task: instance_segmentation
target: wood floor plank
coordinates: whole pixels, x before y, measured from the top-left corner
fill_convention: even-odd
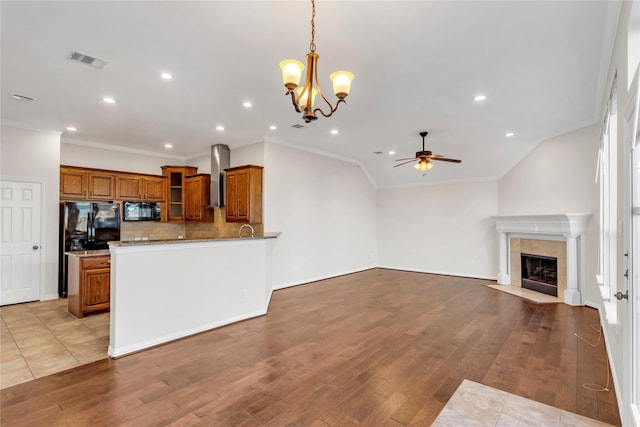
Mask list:
[[[596,310],[559,304],[538,304],[482,286],[490,281],[380,269],[374,269],[274,292],[267,315],[200,334],[116,360],[105,360],[1,390],[0,395],[0,424],[8,426],[59,425],[126,426],[342,426],[357,425],[386,426],[429,425],[465,378],[615,425],[621,425],[612,381],[609,393],[586,390],[582,383],[606,383],[608,371],[604,341],[593,347],[575,338],[575,332],[597,342],[597,333],[590,325],[600,322]]]

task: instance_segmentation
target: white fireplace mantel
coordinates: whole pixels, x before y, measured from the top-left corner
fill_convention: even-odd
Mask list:
[[[516,235],[526,238],[547,239],[559,236],[566,241],[567,261],[567,287],[564,293],[564,302],[570,305],[582,305],[582,300],[585,259],[585,247],[584,236],[591,213],[576,213],[572,214],[559,214],[504,216],[491,217],[495,220],[497,230],[499,234],[499,264],[498,284],[511,285],[510,258],[510,235]]]

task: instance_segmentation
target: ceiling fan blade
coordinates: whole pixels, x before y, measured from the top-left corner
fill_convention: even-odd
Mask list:
[[[457,163],[461,163],[461,160],[456,159],[452,159],[441,157],[431,157],[431,160],[442,161]]]
[[[408,161],[406,161],[406,162],[395,165],[392,167],[396,167],[404,165],[415,161],[419,159],[412,159]]]
[[[397,162],[400,161],[415,160],[417,159],[415,158],[404,158],[400,159],[398,159],[394,160]]]

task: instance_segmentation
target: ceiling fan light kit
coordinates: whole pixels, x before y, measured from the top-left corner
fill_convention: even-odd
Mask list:
[[[413,166],[416,170],[423,172],[427,171],[433,168],[434,165],[427,159],[421,159],[420,161]]]
[[[315,51],[315,0],[311,0],[312,8],[310,52],[306,55],[307,63],[307,70],[303,87],[298,87],[305,67],[302,62],[289,59],[280,62],[284,85],[287,89],[286,96],[291,96],[292,103],[296,111],[302,114],[303,120],[307,123],[317,120],[316,112],[326,117],[330,117],[337,109],[340,103],[346,103],[345,99],[349,93],[354,75],[347,71],[336,71],[330,75],[334,92],[338,100],[335,107],[328,100],[322,90],[318,81],[318,65],[319,56]],[[320,108],[312,108],[318,93],[329,107],[328,115]]]
[[[431,151],[425,150],[425,138],[428,134],[428,132],[424,131],[419,133],[422,138],[422,151],[416,152],[415,158],[410,158],[396,159],[396,162],[404,162],[393,166],[396,167],[418,161],[412,166],[417,170],[421,172],[426,172],[434,167],[433,160],[457,163],[461,163],[462,160],[446,158],[440,155],[431,153]]]

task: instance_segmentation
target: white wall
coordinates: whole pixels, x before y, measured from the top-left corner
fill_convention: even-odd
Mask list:
[[[273,283],[276,288],[294,285],[327,277],[369,268],[377,264],[376,190],[358,165],[266,141],[264,145],[264,196],[263,219],[265,231],[282,231],[273,248]]]
[[[164,156],[141,153],[122,151],[94,146],[81,145],[62,141],[60,148],[60,164],[64,165],[139,173],[147,174],[162,175],[161,165],[174,165],[181,166],[186,164],[185,161],[169,155]]]
[[[43,198],[41,232],[42,282],[40,296],[41,300],[58,298],[58,253],[59,179],[60,132],[45,132],[21,129],[2,125],[0,129],[0,178],[17,178],[32,182],[41,182]]]
[[[497,234],[494,223],[490,217],[497,214],[497,184],[493,182],[466,183],[385,189],[378,190],[378,246],[379,264],[385,267],[463,276],[495,279],[497,275],[498,257]]]
[[[594,304],[598,301],[599,291],[595,280],[598,256],[599,192],[599,185],[595,182],[596,168],[599,146],[599,126],[595,125],[552,138],[541,143],[505,175],[500,179],[498,187],[499,215],[547,214],[564,213],[592,213],[585,235],[586,255],[585,293],[582,300]]]

